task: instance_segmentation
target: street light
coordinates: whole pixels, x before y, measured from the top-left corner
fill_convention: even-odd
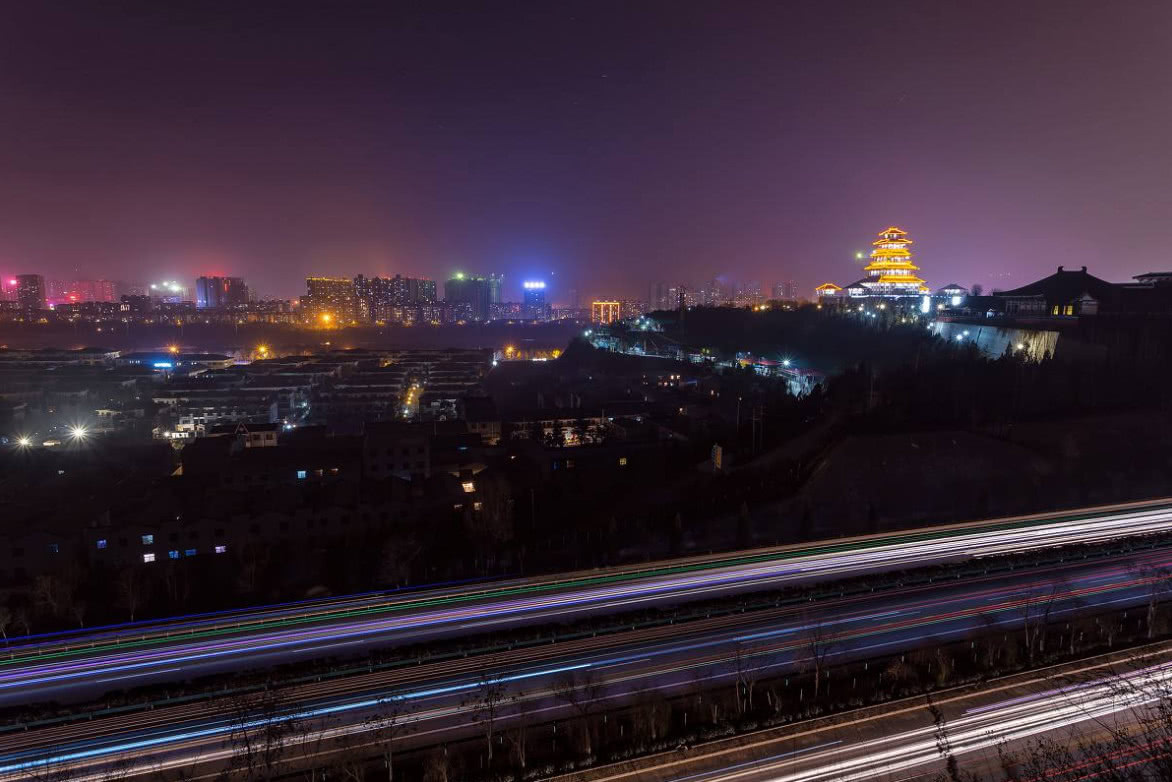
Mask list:
[[[17,438],[17,445],[22,448],[27,448],[32,446],[32,440],[27,436],[21,436]]]
[[[69,432],[71,437],[76,440],[83,440],[88,436],[88,431],[86,427],[82,425],[75,425],[70,427]]]

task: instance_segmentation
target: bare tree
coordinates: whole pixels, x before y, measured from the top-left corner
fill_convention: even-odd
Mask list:
[[[945,763],[946,773],[948,782],[970,782],[976,779],[976,776],[962,774],[956,757],[952,748],[944,715],[928,694],[926,702],[927,707],[933,719],[934,729],[934,737],[938,754]]]
[[[585,754],[589,755],[593,752],[595,727],[592,716],[605,694],[605,684],[601,682],[594,668],[564,671],[555,681],[553,692],[557,700],[571,707],[581,727],[580,731]]]
[[[70,769],[50,759],[51,752],[46,751],[45,756],[31,760],[21,771],[25,778],[32,782],[67,782],[72,776]]]
[[[757,672],[754,667],[754,658],[746,649],[745,645],[738,641],[734,647],[731,665],[735,680],[736,695],[738,711],[741,715],[754,709],[754,693],[757,682]]]
[[[425,764],[424,773],[423,778],[424,782],[448,782],[451,769],[451,763],[445,748],[433,751],[429,756]]]
[[[35,604],[41,608],[53,618],[60,616],[64,611],[69,600],[69,589],[65,581],[52,574],[42,574],[35,577],[33,585],[33,599]]]
[[[1154,638],[1157,622],[1157,609],[1160,602],[1167,598],[1169,592],[1172,588],[1172,573],[1166,568],[1147,564],[1136,569],[1136,576],[1148,583],[1148,596],[1146,622],[1147,635],[1148,641]]]
[[[74,599],[70,605],[69,612],[74,621],[76,622],[79,628],[85,628],[84,620],[88,605],[86,601],[78,599]]]
[[[322,759],[323,749],[326,745],[328,732],[336,720],[328,715],[314,718],[296,721],[290,725],[290,734],[292,734],[292,743],[296,744],[301,760],[299,764],[302,770],[302,775],[307,782],[317,782],[327,778]]]
[[[1053,584],[1048,592],[1040,592],[1032,588],[1028,590],[1019,607],[1024,636],[1028,664],[1033,667],[1037,656],[1045,654],[1046,635],[1050,616],[1055,600],[1060,591],[1059,584]]]
[[[528,726],[522,721],[519,725],[505,733],[506,738],[511,746],[517,763],[523,774],[527,768]]]
[[[510,694],[508,684],[498,675],[492,672],[495,668],[490,660],[481,670],[474,696],[463,704],[472,711],[473,720],[481,725],[484,731],[487,750],[487,761],[490,765],[494,756],[494,741],[497,724],[505,708],[518,696]]]
[[[0,637],[2,637],[7,645],[7,632],[8,626],[13,622],[13,615],[11,610],[5,605],[0,605]]]
[[[416,726],[411,719],[412,702],[400,696],[392,696],[380,701],[377,711],[364,722],[378,747],[387,773],[387,782],[393,782],[393,765],[395,742]]]
[[[256,591],[260,581],[260,577],[269,563],[270,552],[268,547],[250,543],[244,547],[239,560],[239,566],[237,572],[237,588],[241,593],[250,594]]]
[[[123,756],[114,760],[107,764],[102,772],[101,778],[101,782],[120,782],[136,774],[140,773],[144,770],[138,764],[137,759],[133,756]]]
[[[31,634],[31,624],[27,610],[23,607],[18,607],[15,611],[13,617],[13,624],[22,634],[26,636]]]
[[[296,720],[287,714],[281,694],[274,689],[267,689],[259,693],[243,695],[231,699],[228,710],[231,722],[229,736],[233,752],[229,767],[232,776],[246,780],[267,780],[273,778],[277,766],[284,754],[290,737],[296,729]]]
[[[814,698],[819,697],[821,690],[821,684],[829,657],[832,653],[834,645],[833,638],[822,622],[821,618],[807,615],[803,620],[804,638],[802,645],[802,651],[805,655],[804,659],[800,661],[802,667],[814,673]]]
[[[145,577],[139,568],[131,566],[122,570],[116,579],[115,586],[119,603],[126,609],[130,622],[134,622],[136,615],[144,596]]]
[[[635,734],[646,741],[655,742],[665,736],[670,726],[670,710],[666,700],[658,693],[648,690],[644,690],[637,699],[633,713]]]

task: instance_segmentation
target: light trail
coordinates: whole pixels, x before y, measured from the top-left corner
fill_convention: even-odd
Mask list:
[[[1091,684],[1062,688],[1026,703],[1009,701],[985,712],[967,715],[947,723],[946,732],[949,749],[959,760],[968,754],[994,748],[1002,743],[1023,740],[1154,703],[1166,696],[1172,679],[1172,662],[1100,680]],[[786,761],[762,764],[751,769],[731,768],[691,777],[706,782],[731,782],[748,779],[767,779],[774,782],[855,782],[893,773],[910,771],[939,763],[941,758],[934,725],[857,743],[837,751],[812,753],[802,758],[803,769],[796,770]]]
[[[242,618],[225,627],[219,618],[122,631],[36,644],[17,644],[0,664],[0,703],[61,696],[70,685],[84,682],[92,687],[115,675],[133,675],[145,681],[165,681],[168,670],[181,666],[187,676],[252,666],[279,655],[282,662],[329,656],[356,644],[392,646],[461,634],[470,621],[508,626],[623,610],[649,605],[665,605],[953,561],[1077,543],[1099,542],[1120,537],[1172,531],[1172,505],[1150,502],[1064,515],[1029,517],[931,529],[914,533],[853,539],[829,545],[789,547],[730,558],[701,558],[646,568],[505,584],[471,590],[450,589],[406,598],[360,598],[358,607],[344,600],[315,608],[280,609],[275,617],[261,610],[253,620]]]
[[[493,680],[507,683],[531,682],[535,690],[516,694],[526,714],[544,712],[558,675],[571,671],[597,671],[608,687],[607,699],[619,700],[652,684],[662,691],[680,690],[701,681],[714,685],[737,674],[730,666],[733,656],[743,654],[755,671],[778,672],[801,664],[804,642],[801,634],[808,621],[800,608],[777,609],[761,628],[743,628],[744,617],[722,617],[696,629],[692,637],[678,637],[684,628],[671,626],[633,635],[650,639],[636,643],[609,636],[519,651],[493,662]],[[196,708],[159,709],[142,715],[95,720],[0,738],[0,779],[17,779],[32,769],[69,767],[80,780],[129,752],[168,763],[171,755],[183,756],[183,763],[220,756],[233,722],[212,703]],[[1015,583],[993,583],[974,589],[972,584],[912,589],[901,595],[884,595],[885,607],[867,608],[868,598],[847,598],[835,602],[820,624],[832,631],[827,638],[839,645],[833,654],[848,657],[879,645],[898,644],[910,649],[930,638],[938,642],[965,636],[992,613],[1000,626],[1020,623],[1019,608],[1041,585],[1018,573]],[[411,717],[414,722],[439,722],[432,732],[468,730],[469,704],[463,700],[482,683],[475,659],[409,669],[390,679],[382,675],[356,677],[309,688],[319,694],[296,699],[282,715],[302,722],[330,716],[351,720],[348,726],[328,727],[331,736],[363,734],[362,715],[390,698],[429,704]],[[1150,577],[1135,577],[1130,563],[1144,563],[1154,568],[1172,559],[1170,552],[1156,552],[1121,563],[1071,563],[1071,586],[1057,596],[1052,616],[1077,607],[1082,601],[1107,603],[1120,599],[1142,604]],[[995,708],[965,716],[975,720],[1002,713],[1015,704],[998,704]],[[1046,693],[1019,707],[1032,708]]]

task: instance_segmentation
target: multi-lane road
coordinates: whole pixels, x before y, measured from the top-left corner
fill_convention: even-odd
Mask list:
[[[685,602],[985,556],[1172,531],[1172,500],[1087,509],[1068,513],[1019,517],[888,534],[619,568],[416,592],[367,595],[130,625],[94,631],[12,641],[0,663],[0,707],[44,701],[82,701],[111,690],[327,657],[362,656],[366,651],[541,623],[570,621],[582,617]]]
[[[889,707],[869,709],[844,719],[816,720],[791,728],[761,731],[755,735],[715,742],[684,753],[671,753],[559,777],[556,782],[855,782],[863,780],[902,782],[948,778],[941,749],[945,747],[968,778],[992,780],[1004,778],[1005,766],[1018,766],[1040,738],[1075,745],[1079,739],[1106,740],[1133,727],[1149,706],[1168,697],[1172,683],[1172,646],[1142,651],[1130,655],[1118,654],[1007,678],[986,687],[940,693],[931,702],[920,696]],[[1056,756],[1049,771],[1061,779],[1095,779],[1100,765],[1123,769],[1166,750],[1148,745],[1138,733],[1130,748],[1104,758],[1072,752],[1069,768]]]
[[[1146,604],[1158,573],[1172,565],[1172,551],[1158,550],[1095,561],[1069,562],[1036,570],[826,601],[816,610],[787,607],[503,652],[490,658],[469,658],[302,685],[286,693],[278,716],[300,725],[297,741],[324,753],[342,736],[360,742],[370,726],[366,721],[392,698],[415,728],[411,742],[435,742],[471,737],[478,729],[471,718],[486,679],[507,689],[509,704],[499,717],[502,726],[521,719],[543,721],[571,716],[573,706],[556,696],[569,677],[592,681],[591,696],[599,709],[650,688],[668,696],[731,683],[739,674],[768,679],[806,663],[816,642],[833,662],[879,656],[931,642],[944,643],[994,629],[1019,627],[1027,606],[1044,600],[1049,617],[1056,621],[1082,610]],[[105,717],[0,736],[0,779],[20,779],[39,769],[67,769],[72,779],[98,779],[113,764],[128,764],[144,775],[179,769],[214,772],[232,751],[227,738],[241,724],[221,702],[202,702],[139,713]]]

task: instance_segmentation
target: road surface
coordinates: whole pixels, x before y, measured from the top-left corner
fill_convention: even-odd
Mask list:
[[[1172,684],[1172,647],[1154,654],[1118,655],[1007,678],[980,689],[940,693],[932,701],[920,696],[888,707],[868,709],[848,719],[814,721],[696,747],[683,755],[670,753],[555,778],[557,782],[818,782],[900,781],[938,778],[946,770],[940,747],[945,745],[963,771],[991,781],[1004,778],[1000,750],[1019,757],[1042,737],[1069,743],[1072,737],[1101,737],[1134,724],[1147,708],[1168,695]],[[1115,758],[1117,767],[1144,757],[1142,751]],[[1090,761],[1084,768],[1087,780],[1093,778]],[[1078,768],[1054,768],[1053,772],[1075,772]]]
[[[486,682],[501,685],[509,695],[501,726],[521,718],[542,722],[571,716],[573,705],[558,695],[572,676],[582,693],[588,690],[596,711],[622,703],[648,688],[672,696],[708,687],[731,686],[738,673],[764,679],[805,667],[817,643],[830,662],[874,658],[925,645],[964,639],[976,633],[1019,628],[1025,615],[1045,609],[1053,622],[1084,611],[1146,605],[1160,570],[1172,567],[1172,551],[1160,550],[1093,562],[1070,562],[1031,572],[1020,572],[818,603],[818,609],[787,607],[508,651],[495,656],[447,661],[305,685],[283,695],[279,715],[303,728],[298,740],[320,746],[345,736],[361,741],[369,718],[396,703],[416,729],[411,742],[444,742],[472,736],[478,730],[472,717]],[[213,773],[232,752],[227,739],[242,724],[222,702],[202,702],[0,735],[0,779],[22,779],[38,769],[66,769],[71,779],[98,779],[114,763],[130,763],[138,773],[151,775],[170,769],[198,769]],[[972,722],[973,737],[989,722]]]
[[[580,618],[785,587],[1001,554],[1172,531],[1172,500],[1088,509],[1069,513],[1019,517],[755,551],[472,586],[454,587],[404,594],[377,594],[271,607],[11,641],[7,659],[0,658],[0,707],[48,701],[73,702],[90,700],[112,690],[330,657],[360,657],[369,651],[542,623],[573,621]]]

